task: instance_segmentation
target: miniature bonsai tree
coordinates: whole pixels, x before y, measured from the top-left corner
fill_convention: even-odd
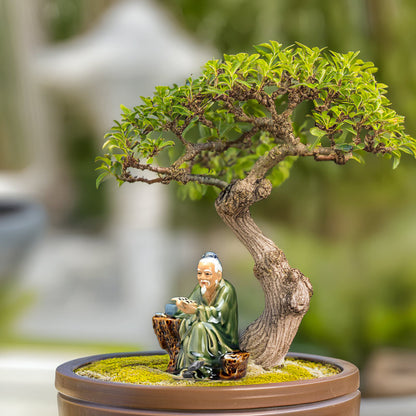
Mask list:
[[[416,141],[404,133],[404,118],[394,111],[385,95],[387,86],[376,81],[374,64],[358,59],[358,52],[338,53],[298,44],[284,48],[276,41],[257,45],[255,54],[224,55],[223,60],[211,60],[206,63],[200,78],[188,78],[184,86],[158,86],[153,97],[141,97],[142,103],[132,109],[122,107],[122,118],[106,136],[104,147],[107,153],[99,159],[102,172],[97,179],[97,185],[108,175],[114,175],[119,182],[141,182],[147,184],[167,184],[174,182],[184,185],[184,189],[192,199],[200,198],[211,187],[218,191],[215,207],[219,215],[241,241],[254,259],[254,274],[261,284],[265,299],[264,311],[240,336],[240,348],[249,352],[256,363],[266,368],[281,365],[309,305],[313,290],[309,279],[289,264],[282,250],[262,233],[251,217],[249,209],[255,203],[268,197],[273,189],[284,181],[297,158],[302,157],[343,165],[352,160],[362,163],[367,152],[393,159],[393,168],[398,166],[402,152],[416,156]]]

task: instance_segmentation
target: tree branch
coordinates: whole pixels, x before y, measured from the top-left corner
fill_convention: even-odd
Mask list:
[[[138,182],[147,183],[145,184],[163,183],[167,183],[169,182],[165,182],[164,178],[158,178],[150,179],[143,177],[137,177],[133,176],[128,172],[126,172],[119,176],[118,175],[118,179],[122,180],[124,182],[133,183]]]
[[[228,185],[228,183],[217,178],[212,176],[206,175],[186,174],[188,175],[184,175],[184,180],[186,180],[186,182],[190,182],[190,181],[199,183],[201,184],[214,186],[220,189],[220,190],[224,190]]]
[[[151,164],[144,164],[140,163],[140,161],[136,159],[131,155],[129,155],[123,162],[123,171],[127,171],[130,168],[132,168],[143,171],[150,171],[154,173],[163,174],[169,174],[170,172],[170,168],[155,166]]]
[[[203,175],[191,174],[182,169],[164,168],[148,165],[144,165],[131,161],[131,165],[127,164],[123,165],[123,173],[117,178],[123,181],[131,183],[136,182],[141,182],[149,184],[158,183],[162,183],[167,184],[174,181],[184,184],[191,182],[196,182],[201,184],[214,186],[222,190],[228,186],[228,183],[210,175]],[[142,176],[134,176],[128,169],[133,168],[141,170],[146,170],[163,175],[156,178],[146,178]]]
[[[255,118],[256,117],[251,117],[244,113],[242,109],[238,107],[234,106],[233,101],[232,103],[232,98],[224,94],[212,98],[216,101],[223,101],[228,110],[236,117],[237,121],[244,122],[246,122],[254,124]]]
[[[351,154],[346,153],[329,147],[321,147],[311,150],[305,145],[298,141],[295,145],[289,144],[285,144],[272,148],[269,152],[258,159],[249,173],[248,173],[247,178],[249,181],[253,181],[265,178],[270,170],[279,163],[289,156],[306,156],[313,157],[317,161],[333,161],[337,164],[344,164],[351,158]]]
[[[211,151],[217,154],[221,153],[228,149],[232,147],[240,148],[249,147],[247,142],[260,130],[255,126],[251,129],[241,135],[238,139],[231,141],[210,141],[203,143],[199,143],[195,144],[191,143],[187,143],[187,149],[183,155],[175,161],[172,167],[177,168],[184,163],[189,162],[193,160],[200,154],[205,151]]]
[[[247,176],[248,181],[254,181],[259,179],[263,179],[267,174],[269,170],[285,159],[288,156],[296,154],[296,150],[292,147],[286,144],[280,146],[276,146],[273,148],[266,154],[258,159],[251,170]]]

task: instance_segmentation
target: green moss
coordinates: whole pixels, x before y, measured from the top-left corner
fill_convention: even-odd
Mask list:
[[[81,367],[75,371],[79,375],[86,376],[92,378],[100,379],[109,381],[138,384],[156,384],[168,382],[172,380],[172,376],[164,371],[167,367],[169,359],[166,355],[155,355],[151,356],[142,356],[120,357],[97,361]]]
[[[127,383],[147,385],[182,385],[205,386],[220,386],[261,384],[282,382],[311,379],[333,375],[338,373],[339,369],[328,364],[291,358],[286,359],[283,366],[266,371],[251,363],[249,364],[247,374],[244,378],[236,381],[204,381],[184,380],[167,373],[164,371],[167,367],[168,363],[168,355],[154,355],[152,356],[140,356],[120,357],[96,361],[79,368],[75,371],[78,375],[107,381]]]

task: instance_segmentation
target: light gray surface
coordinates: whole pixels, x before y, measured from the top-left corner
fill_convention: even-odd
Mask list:
[[[361,405],[361,416],[416,416],[416,396],[412,397],[383,398],[371,399],[363,399]]]
[[[57,416],[56,392],[54,386],[54,380],[55,368],[61,363],[77,357],[74,352],[63,353],[45,352],[39,352],[27,350],[9,351],[0,351],[0,415],[15,416],[24,416],[28,415],[37,416]]]

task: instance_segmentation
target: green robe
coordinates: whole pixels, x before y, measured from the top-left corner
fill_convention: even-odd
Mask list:
[[[198,303],[196,314],[186,314],[180,311],[176,316],[182,319],[179,332],[181,341],[181,345],[177,365],[177,371],[190,367],[188,366],[198,360],[204,360],[207,366],[213,368],[220,368],[220,357],[227,352],[238,350],[238,312],[237,299],[234,287],[228,282],[222,278],[217,289],[216,297],[212,301],[210,305],[207,304],[202,295],[199,283],[188,298]]]

